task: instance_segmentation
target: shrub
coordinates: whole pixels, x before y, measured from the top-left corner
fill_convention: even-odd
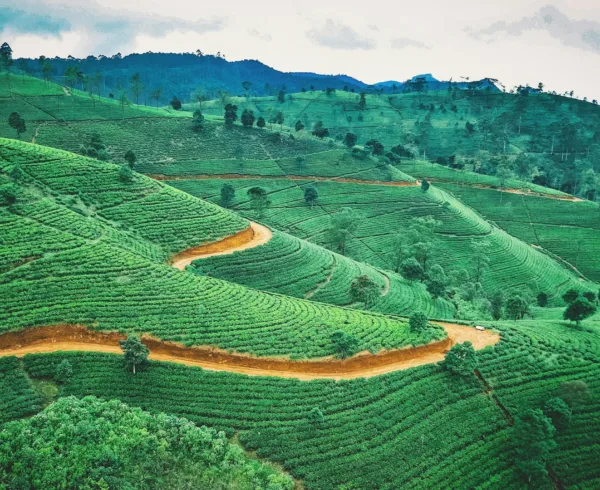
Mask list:
[[[358,348],[358,341],[354,336],[343,331],[338,331],[333,333],[331,338],[333,343],[336,357],[341,359],[345,359],[355,354]]]

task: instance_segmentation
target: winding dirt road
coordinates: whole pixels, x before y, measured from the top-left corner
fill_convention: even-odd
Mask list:
[[[216,371],[222,371],[253,376],[269,376],[304,380],[323,379],[344,379],[367,378],[383,374],[441,361],[449,348],[456,343],[471,341],[477,350],[496,344],[501,339],[497,333],[490,331],[479,331],[474,328],[455,324],[438,322],[448,333],[447,339],[426,345],[383,352],[378,354],[362,353],[345,360],[337,360],[330,358],[306,361],[292,361],[282,358],[258,358],[242,354],[232,354],[220,349],[201,347],[189,348],[177,343],[161,341],[144,335],[141,340],[149,347],[151,360],[176,363]],[[83,351],[122,354],[118,342],[126,337],[116,332],[101,332],[88,329],[80,325],[55,325],[27,329],[17,332],[11,332],[0,335],[0,356],[14,356],[21,357],[27,354],[66,351]]]
[[[215,256],[231,254],[235,252],[250,249],[265,244],[272,238],[272,234],[271,230],[264,226],[252,221],[249,227],[233,235],[216,242],[213,242],[185,250],[171,258],[170,264],[177,269],[184,270],[186,266],[191,264],[195,259],[206,258]]]

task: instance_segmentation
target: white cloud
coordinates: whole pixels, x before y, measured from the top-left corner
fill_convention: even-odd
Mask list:
[[[326,47],[343,50],[358,50],[356,49],[370,50],[375,48],[376,44],[373,39],[362,37],[354,30],[348,26],[335,22],[332,19],[328,19],[323,27],[316,29],[312,29],[307,32],[307,37],[317,44]]]
[[[396,38],[391,40],[391,47],[399,50],[404,49],[409,47],[413,47],[421,49],[431,49],[431,47],[420,41],[408,38]]]

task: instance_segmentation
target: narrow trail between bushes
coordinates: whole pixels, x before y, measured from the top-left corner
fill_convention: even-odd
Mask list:
[[[195,259],[205,258],[222,255],[232,254],[232,253],[249,249],[265,244],[272,238],[272,233],[270,229],[255,222],[251,222],[249,227],[233,235],[216,242],[212,242],[185,250],[177,254],[170,259],[170,264],[177,269],[184,270],[186,266],[191,264]]]
[[[259,358],[243,354],[233,354],[220,349],[205,347],[186,347],[179,343],[165,342],[149,336],[142,336],[142,341],[150,350],[149,360],[169,362],[211,370],[256,376],[267,376],[305,380],[322,379],[345,379],[366,378],[441,361],[452,345],[470,340],[476,350],[495,345],[501,337],[493,331],[479,331],[474,328],[450,323],[435,322],[446,330],[449,338],[426,345],[387,351],[378,354],[362,353],[343,361],[331,358],[303,361],[293,361],[283,358]],[[126,337],[116,332],[104,332],[92,330],[80,325],[54,325],[27,329],[17,332],[10,332],[0,335],[0,356],[14,356],[21,357],[27,354],[48,353],[63,351],[80,351],[118,354],[122,353],[118,342]]]

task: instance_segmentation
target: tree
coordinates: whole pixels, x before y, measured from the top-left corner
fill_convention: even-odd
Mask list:
[[[4,42],[0,47],[0,72],[2,69],[6,69],[7,73],[9,72],[11,67],[13,63],[12,54],[12,49],[8,43]]]
[[[422,312],[419,311],[412,314],[409,318],[409,325],[411,329],[416,332],[422,331],[426,329],[428,325],[428,319],[426,315]]]
[[[349,148],[353,148],[357,143],[358,138],[356,134],[349,132],[345,135],[344,141],[345,145]]]
[[[136,105],[139,105],[139,96],[142,92],[144,90],[144,86],[141,80],[140,72],[135,72],[130,79],[130,84],[131,90],[136,100]]]
[[[579,296],[579,292],[574,289],[570,289],[564,293],[562,297],[562,299],[566,302],[564,303],[570,304],[574,302]]]
[[[430,183],[426,180],[428,179],[423,179],[421,183],[421,189],[423,192],[427,192],[428,191],[430,187]]]
[[[234,123],[238,118],[237,113],[238,107],[229,103],[225,105],[224,111],[224,115],[225,125],[228,129],[232,128]]]
[[[10,206],[17,201],[17,188],[14,184],[5,185],[0,187],[0,206]]]
[[[19,165],[15,165],[12,169],[9,174],[10,178],[15,182],[20,182],[24,181],[25,177],[25,173]]]
[[[366,310],[374,303],[376,299],[381,296],[381,290],[378,284],[367,276],[363,275],[352,281],[350,289],[350,297],[356,302],[364,303]]]
[[[18,112],[13,112],[9,115],[8,122],[9,126],[16,130],[18,138],[19,140],[22,133],[26,132],[26,125],[25,121]]]
[[[329,136],[329,129],[325,128],[322,121],[318,121],[314,126],[313,129],[312,134],[317,137],[321,139],[322,139]]]
[[[317,201],[319,196],[318,192],[316,188],[312,186],[311,186],[304,188],[304,199],[307,204],[310,204],[311,208],[312,209]]]
[[[191,99],[197,102],[201,111],[202,107],[202,103],[208,99],[204,90],[201,86],[197,86],[191,94]]]
[[[555,429],[550,419],[539,409],[530,409],[517,416],[515,422],[512,436],[516,447],[515,452],[515,466],[526,478],[528,482],[533,483],[547,478],[546,461],[550,452],[556,445],[553,439]]]
[[[285,93],[285,88],[280,89],[277,96],[277,101],[280,103],[284,103],[285,101],[285,97],[286,91]]]
[[[420,280],[424,275],[424,271],[422,265],[413,257],[406,259],[401,263],[400,270],[403,277],[411,282],[416,280]]]
[[[284,122],[284,116],[283,112],[279,111],[278,110],[272,120],[273,123],[278,124],[280,125],[280,129],[282,129],[282,126]]]
[[[428,262],[433,252],[437,240],[434,233],[436,228],[442,223],[431,216],[412,218],[407,234],[407,239],[410,246],[411,253],[422,266],[423,272],[427,272]]]
[[[246,109],[245,109],[242,114],[241,119],[242,125],[246,128],[250,128],[254,125],[255,119],[255,117],[253,111]]]
[[[384,154],[384,145],[377,140],[375,139],[370,139],[372,140],[367,141],[365,145],[365,147],[371,150],[372,154],[376,156],[380,156]]]
[[[45,82],[49,82],[51,78],[52,68],[53,70],[52,64],[48,61],[44,61],[42,65],[42,72]]]
[[[247,192],[248,197],[249,195],[251,205],[254,210],[258,213],[259,217],[263,216],[265,210],[270,206],[271,202],[268,198],[267,193],[263,188],[259,187],[251,187]]]
[[[256,124],[258,128],[262,129],[266,126],[266,122],[263,116],[260,116],[258,119]]]
[[[119,180],[123,182],[131,182],[133,179],[133,173],[131,167],[127,164],[125,164],[120,167],[118,175]]]
[[[158,105],[162,95],[162,87],[159,87],[151,92],[150,95],[151,100],[155,100],[156,102],[156,106],[158,109]]]
[[[337,331],[333,333],[331,338],[335,353],[335,357],[343,359],[350,357],[356,353],[358,349],[358,341],[354,336],[343,331]]]
[[[572,381],[566,381],[561,384],[560,389],[561,397],[571,406],[584,403],[589,399],[590,395],[589,387],[584,380],[574,380]]]
[[[67,67],[64,73],[65,80],[69,85],[72,90],[74,83],[78,80],[80,71],[78,67],[72,65],[68,67]]]
[[[475,130],[475,127],[471,122],[467,121],[465,125],[465,128],[468,134],[470,135],[474,134]]]
[[[221,204],[225,207],[229,207],[235,195],[235,189],[232,185],[228,184],[224,184],[221,188],[220,194],[221,198]]]
[[[548,303],[548,296],[546,293],[542,292],[540,292],[537,296],[537,298],[536,298],[538,306],[542,307],[546,307]]]
[[[596,312],[596,307],[592,304],[585,298],[578,298],[567,306],[567,307],[563,314],[563,317],[565,320],[574,321],[578,327],[582,321],[591,316]]]
[[[196,109],[193,114],[192,121],[192,130],[195,132],[200,132],[204,129],[205,118],[202,113],[200,109]]]
[[[582,295],[584,298],[588,300],[592,304],[596,302],[596,295],[594,292],[590,291],[585,291]]]
[[[394,268],[394,272],[399,272],[399,270],[403,260],[409,255],[409,248],[407,235],[398,233],[394,237],[393,244]]]
[[[135,154],[132,150],[129,150],[125,153],[124,158],[128,163],[130,168],[133,169],[135,164],[137,160],[137,158]]]
[[[494,320],[499,320],[502,318],[504,306],[505,299],[503,291],[497,291],[492,297],[490,303],[490,312]]]
[[[63,359],[59,364],[56,369],[55,375],[54,376],[54,380],[59,383],[66,383],[72,378],[73,374],[73,369],[71,363],[67,359]]]
[[[482,240],[480,241],[473,241],[471,246],[472,252],[473,261],[475,266],[475,282],[481,283],[485,271],[489,266],[489,255],[490,255],[489,251],[491,246],[488,240]]]
[[[526,299],[519,294],[515,293],[507,300],[506,305],[506,315],[511,319],[516,321],[522,319],[529,311],[529,305]]]
[[[119,103],[123,113],[125,106],[129,105],[129,101],[125,92],[121,92],[120,96],[119,97]]]
[[[330,240],[332,247],[336,248],[344,256],[347,241],[350,236],[352,236],[358,225],[358,215],[350,208],[345,207],[331,217],[331,223],[329,231]]]
[[[182,105],[181,101],[175,96],[174,95],[170,102],[171,107],[175,110],[177,111],[181,109]]]
[[[544,405],[544,413],[551,419],[553,424],[556,429],[562,429],[567,427],[571,420],[572,414],[571,410],[565,401],[558,397],[553,397],[546,401]]]
[[[366,106],[366,92],[362,91],[360,93],[358,107],[360,111],[365,110]]]
[[[471,342],[467,341],[466,342],[453,345],[449,351],[448,351],[442,364],[444,368],[455,374],[465,376],[472,374],[477,366],[477,360],[475,351]]]
[[[295,124],[295,131],[297,132],[301,131],[305,129],[305,125],[299,120],[297,120]]]
[[[428,279],[425,284],[426,285],[426,289],[434,300],[440,297],[445,297],[446,293],[447,286],[445,281],[438,279]]]
[[[132,371],[135,376],[136,373],[136,368],[142,369],[148,363],[149,350],[147,346],[143,344],[137,336],[133,335],[129,335],[126,340],[120,342],[121,349],[123,350],[125,363]]]

